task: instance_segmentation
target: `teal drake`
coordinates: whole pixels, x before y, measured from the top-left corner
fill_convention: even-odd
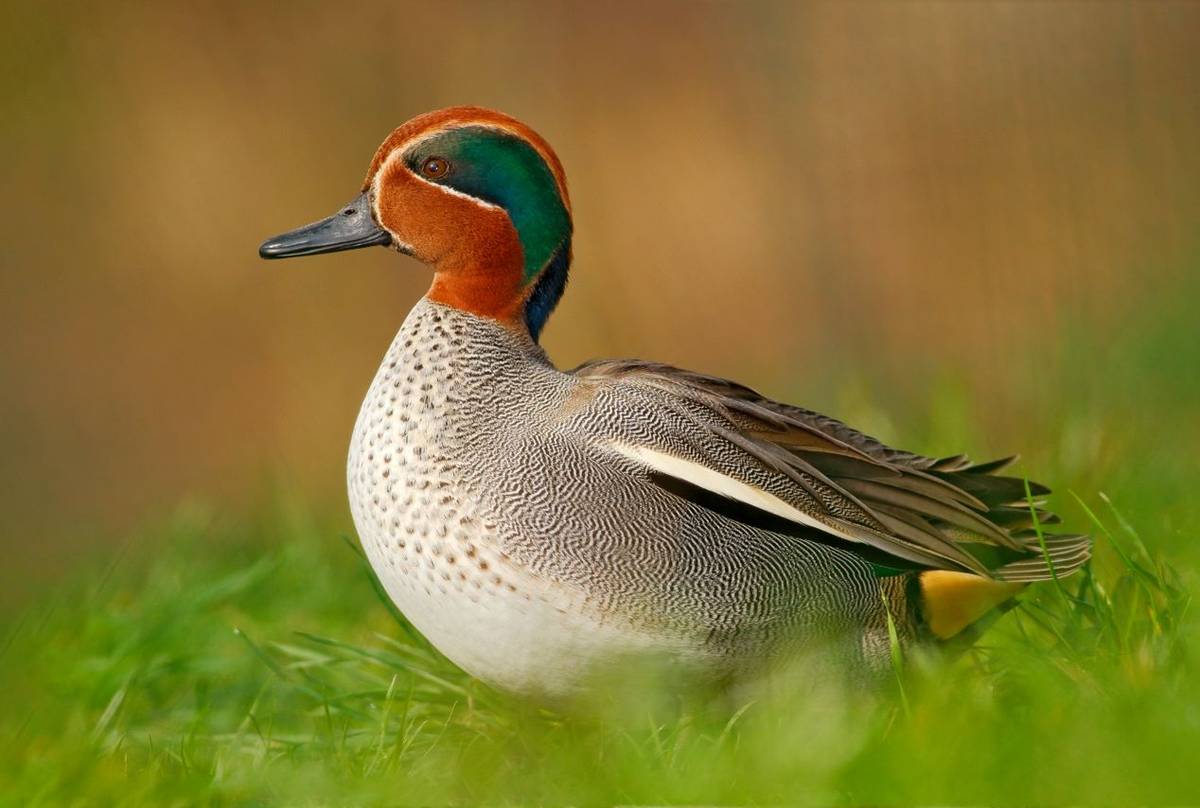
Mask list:
[[[593,670],[633,656],[661,656],[715,677],[740,677],[791,654],[815,650],[858,671],[879,672],[889,666],[889,621],[904,644],[935,643],[960,633],[1032,582],[1073,573],[1090,557],[1090,540],[1083,535],[1045,535],[1044,551],[1033,527],[1056,519],[1027,500],[1024,479],[997,475],[1007,461],[974,465],[962,455],[937,459],[894,449],[830,417],[772,400],[731,381],[648,361],[604,359],[565,372],[552,365],[538,338],[567,285],[573,220],[562,166],[548,143],[526,125],[500,112],[457,106],[418,116],[392,132],[374,155],[359,195],[328,219],[273,238],[259,248],[263,258],[280,258],[384,245],[433,267],[432,287],[407,316],[367,392],[353,434],[347,467],[350,509],[366,555],[393,602],[436,647],[465,671],[504,690],[544,697],[568,696],[582,688]]]

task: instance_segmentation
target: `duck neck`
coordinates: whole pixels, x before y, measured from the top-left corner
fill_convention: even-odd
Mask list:
[[[554,253],[541,271],[529,278],[521,255],[495,255],[484,261],[467,258],[449,257],[438,263],[428,298],[434,302],[498,321],[509,327],[524,328],[536,344],[546,322],[561,298],[566,286],[571,258],[571,245],[569,237]]]
[[[525,261],[523,248],[519,236],[506,215],[495,211],[487,211],[485,215],[477,216],[468,232],[469,236],[461,240],[455,249],[437,260],[433,282],[427,297],[433,301],[477,315],[509,323],[519,322],[524,298],[525,276]]]

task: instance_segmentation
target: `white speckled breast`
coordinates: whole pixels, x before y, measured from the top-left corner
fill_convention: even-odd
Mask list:
[[[522,412],[519,403],[531,393],[514,389],[528,384],[529,356],[519,357],[493,345],[478,329],[497,331],[501,328],[424,300],[412,310],[390,348],[366,396],[355,427],[348,460],[349,497],[354,521],[369,559],[390,596],[409,620],[441,651],[469,673],[508,690],[558,695],[569,692],[592,661],[656,643],[623,621],[601,616],[581,589],[537,575],[508,555],[512,529],[493,503],[505,480],[488,481],[488,467],[503,476],[502,455],[520,451],[517,436],[537,428],[536,410]],[[552,405],[556,390],[565,396],[568,377],[546,365],[544,383],[537,394],[541,405]],[[540,357],[542,352],[531,341],[513,338],[518,352]],[[515,370],[521,379],[507,377]]]

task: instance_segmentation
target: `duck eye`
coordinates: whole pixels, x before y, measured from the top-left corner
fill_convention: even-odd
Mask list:
[[[448,161],[440,157],[430,157],[423,162],[422,167],[422,172],[425,177],[435,179],[445,176],[448,172],[450,167]]]

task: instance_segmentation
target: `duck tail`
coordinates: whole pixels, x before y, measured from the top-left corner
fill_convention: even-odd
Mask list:
[[[1023,558],[1004,564],[992,570],[992,574],[998,581],[1026,583],[1062,578],[1072,574],[1088,562],[1091,555],[1091,537],[1081,534],[1044,534],[1040,535],[1018,534],[1018,538],[1030,554]]]
[[[1051,492],[1046,486],[1018,477],[996,475],[1014,460],[1015,456],[990,462],[947,470],[935,467],[931,474],[975,497],[986,507],[983,517],[1008,535],[1002,547],[992,552],[976,544],[972,546],[981,550],[991,577],[1003,582],[1028,583],[1069,576],[1087,563],[1091,554],[1091,538],[1082,534],[1054,534],[1044,528],[1060,523],[1060,517],[1042,507],[1045,503],[1040,498]],[[957,536],[960,541],[971,543],[979,540],[959,530]]]

